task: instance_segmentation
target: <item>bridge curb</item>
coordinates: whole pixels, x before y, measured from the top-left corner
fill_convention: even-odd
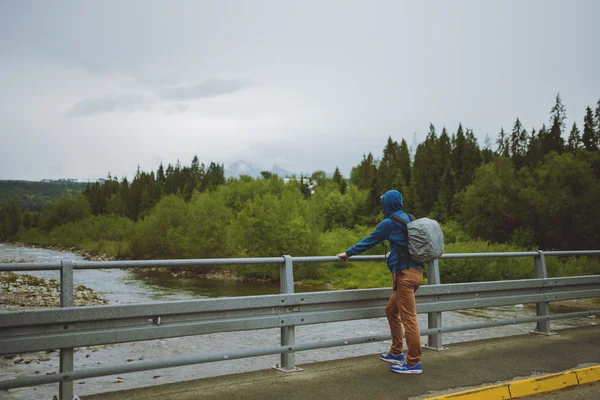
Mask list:
[[[596,366],[561,372],[562,373],[548,374],[537,377],[474,389],[428,398],[424,400],[442,400],[446,399],[461,400],[499,400],[514,399],[537,394],[600,381],[600,364]]]

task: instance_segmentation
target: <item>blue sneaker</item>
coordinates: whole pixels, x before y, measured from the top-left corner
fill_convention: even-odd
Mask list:
[[[391,368],[392,371],[397,373],[404,374],[421,374],[422,372],[422,368],[421,363],[419,363],[412,367],[405,363],[404,364],[398,365],[392,365]]]
[[[381,354],[380,358],[384,361],[389,362],[387,363],[398,364],[399,365],[404,363],[404,355],[403,353],[397,354],[395,354],[390,351],[387,353]]]

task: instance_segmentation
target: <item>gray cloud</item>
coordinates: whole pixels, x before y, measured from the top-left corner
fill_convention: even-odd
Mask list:
[[[67,114],[69,116],[89,116],[102,113],[119,112],[117,111],[130,113],[141,110],[150,110],[156,101],[161,101],[165,102],[176,101],[173,104],[169,103],[163,105],[164,110],[167,114],[171,114],[185,111],[190,107],[183,102],[199,99],[214,97],[234,93],[251,85],[240,81],[217,79],[211,79],[198,84],[180,86],[169,88],[162,88],[157,90],[158,99],[154,99],[146,95],[107,95],[103,96],[89,97],[75,104]]]
[[[139,95],[109,95],[107,96],[89,97],[75,104],[67,114],[69,116],[89,116],[97,114],[118,111],[131,112],[141,110],[148,110],[151,108],[152,100],[147,97]]]
[[[234,93],[251,85],[240,81],[217,79],[211,79],[198,84],[163,89],[159,91],[160,95],[165,98],[183,101],[204,98],[214,97]]]

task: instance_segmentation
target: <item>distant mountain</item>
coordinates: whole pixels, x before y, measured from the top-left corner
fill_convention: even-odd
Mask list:
[[[236,161],[225,169],[225,177],[227,178],[231,177],[238,178],[242,175],[247,175],[256,178],[261,177],[261,171],[268,171],[279,176],[279,177],[283,178],[291,174],[291,173],[280,167],[274,164],[270,169],[262,168],[259,166],[242,161]]]
[[[282,178],[293,175],[293,174],[286,170],[276,165],[273,165],[270,172],[277,175]]]
[[[233,177],[238,178],[242,175],[247,175],[252,177],[256,177],[260,176],[260,171],[263,170],[256,166],[246,162],[242,161],[236,161],[227,168],[225,170],[225,174],[226,178]]]

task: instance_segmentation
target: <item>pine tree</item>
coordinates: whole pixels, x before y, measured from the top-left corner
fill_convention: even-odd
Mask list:
[[[148,212],[156,204],[154,194],[153,196],[154,180],[154,174],[148,174],[142,171],[141,172],[138,166],[138,170],[129,188],[128,202],[126,205],[129,212],[129,217],[134,220],[136,220]]]
[[[499,156],[509,157],[509,150],[510,146],[508,137],[507,136],[502,126],[501,130],[498,135],[498,139],[496,141],[497,147],[496,154],[501,155]]]
[[[199,162],[198,157],[195,155],[192,161],[190,172],[190,183],[193,188],[198,188],[202,183],[204,172],[204,165],[201,166]]]
[[[552,123],[557,122],[562,132],[564,129],[564,122],[566,118],[566,110],[563,104],[559,92],[556,97],[555,104],[550,112],[551,116],[550,120]]]
[[[123,178],[120,184],[120,196],[124,204],[126,209],[126,213],[125,215],[131,218],[132,212],[130,208],[131,205],[130,200],[130,188],[129,183],[126,177],[124,178]]]
[[[400,146],[397,156],[398,156],[398,163],[403,180],[406,185],[410,185],[412,177],[411,164],[410,154],[407,143],[403,137]]]
[[[564,122],[566,118],[566,111],[559,94],[556,97],[556,102],[550,113],[551,117],[550,119],[551,125],[550,131],[543,138],[540,134],[540,143],[543,156],[550,152],[554,151],[560,154],[563,150],[564,146],[564,140],[562,136],[564,129]]]
[[[469,185],[472,181],[474,177],[475,171],[482,163],[482,158],[481,151],[478,144],[475,136],[472,129],[467,129],[466,138],[466,151],[467,149],[466,156],[467,161],[465,172],[469,175],[465,180],[463,188]]]
[[[160,163],[159,167],[156,174],[155,190],[159,199],[163,197],[165,193],[166,179],[164,168],[162,163]]]
[[[435,163],[434,167],[437,181],[438,194],[440,189],[443,174],[447,167],[448,163],[452,163],[452,156],[453,146],[452,141],[448,135],[447,130],[444,126],[439,138],[435,143],[434,150],[435,148]]]
[[[345,194],[347,187],[347,183],[345,179],[343,177],[337,165],[332,178],[332,181],[338,185],[338,188],[341,194]]]
[[[120,189],[118,180],[117,176],[113,176],[109,173],[105,181],[102,186],[102,192],[104,208],[99,214],[105,214],[109,213],[108,206],[111,199],[115,196],[119,196]]]
[[[452,204],[456,189],[456,177],[449,163],[448,163],[443,174],[441,182],[442,185],[436,202],[433,209],[434,217],[443,222],[445,222],[452,217]]]
[[[155,181],[155,176],[153,170],[149,174],[145,174],[145,178],[144,183],[142,200],[143,198],[142,206],[142,210],[149,212],[160,200],[160,194],[155,190],[156,186]]]
[[[528,138],[526,146],[525,154],[524,159],[524,163],[529,169],[533,170],[537,164],[537,160],[538,156],[537,155],[539,151],[539,140],[535,128],[532,128],[531,133]]]
[[[392,140],[391,136],[390,136],[384,149],[382,158],[378,166],[378,174],[379,184],[382,189],[389,188],[393,188],[401,191],[405,182],[401,180],[402,172],[399,163],[399,146],[397,142]]]
[[[438,171],[438,161],[440,156],[438,150],[438,141],[434,126],[430,123],[430,129],[425,141],[418,145],[415,153],[413,170],[415,186],[417,194],[423,214],[427,214],[431,211],[436,200],[439,190],[439,183],[441,176]]]
[[[518,170],[522,167],[526,165],[526,161],[527,145],[528,138],[527,131],[523,127],[518,117],[513,127],[513,130],[511,134],[510,145],[510,154],[514,165],[516,170]]]
[[[433,140],[437,140],[437,136],[435,127],[431,122],[429,126],[429,131],[427,135],[426,140],[428,139]],[[416,142],[416,138],[414,138],[415,143]],[[418,148],[418,143],[417,146]]]
[[[589,151],[593,151],[598,150],[598,146],[596,129],[596,125],[592,111],[589,105],[586,109],[586,113],[584,119],[583,134],[582,139],[583,147]]]
[[[103,213],[105,209],[105,198],[103,194],[103,187],[98,181],[93,184],[88,184],[86,188],[83,193],[87,199],[91,207],[91,212],[95,215],[99,215]],[[138,168],[139,171],[139,165]]]
[[[458,176],[460,176],[463,170],[464,160],[465,144],[466,140],[461,122],[459,126],[456,134],[453,139],[452,156],[451,158],[452,162],[451,166]]]
[[[419,198],[416,186],[416,181],[414,177],[414,168],[412,171],[413,175],[410,180],[411,182],[403,194],[404,209],[413,214],[417,216],[423,215],[423,212]]]
[[[487,133],[484,142],[484,147],[482,150],[482,155],[483,163],[486,164],[492,161],[494,154],[494,153],[491,148],[492,148],[492,142],[490,137]]]
[[[173,178],[174,170],[173,166],[169,163],[166,169],[165,174],[165,194],[170,194],[175,193],[176,189],[175,187],[174,189],[174,180]]]
[[[519,145],[518,150],[520,155],[523,156],[526,154],[528,146],[529,137],[526,129],[522,129],[521,132],[519,140]]]
[[[166,179],[163,165],[161,162],[160,164],[156,174],[157,178],[157,184],[161,185],[163,188],[167,180]]]
[[[542,161],[545,154],[543,151],[541,146],[542,140],[546,138],[547,134],[547,129],[545,124],[543,124],[538,133],[533,128],[532,130],[526,155],[526,160],[527,164],[531,170],[535,169],[540,161]]]
[[[441,176],[446,168],[446,166],[450,159],[452,150],[452,147],[450,138],[445,127],[443,127],[441,134],[437,142],[437,146],[438,152],[440,158],[437,169]]]
[[[595,133],[594,140],[596,149],[600,149],[600,100],[598,100],[597,105],[597,107],[595,111],[596,117],[596,135]]]
[[[459,124],[454,147],[452,153],[452,163],[451,165],[456,177],[456,193],[467,187],[471,182],[473,178],[475,169],[481,164],[481,153],[472,130],[467,129],[466,136],[464,133],[462,124]]]
[[[212,189],[216,187],[225,183],[224,169],[224,165],[212,162],[211,162],[204,176],[205,185],[206,189]]]
[[[521,136],[521,132],[523,128],[519,118],[517,118],[513,127],[510,139],[510,156],[514,158],[514,157],[519,155],[520,142]]]
[[[580,132],[575,122],[574,121],[572,128],[568,141],[568,145],[567,149],[573,154],[576,155],[577,152],[581,146],[581,141]]]

